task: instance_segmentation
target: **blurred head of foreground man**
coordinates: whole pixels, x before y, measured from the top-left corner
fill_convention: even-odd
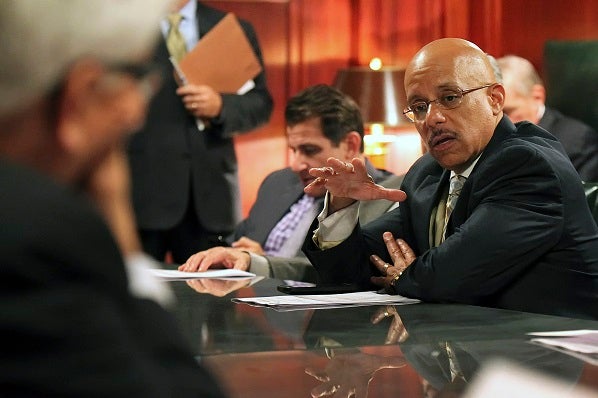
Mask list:
[[[147,100],[159,82],[142,64],[158,33],[155,29],[169,4],[166,0],[5,0],[0,3],[0,155],[0,333],[3,338],[0,384],[3,396],[159,397],[218,396],[223,395],[208,374],[199,367],[175,326],[173,318],[152,298],[168,298],[168,292],[154,286],[139,285],[138,273],[143,264],[128,197],[128,173],[123,153],[123,139],[143,122]],[[130,266],[128,279],[122,256]]]
[[[533,312],[598,319],[598,228],[591,215],[580,179],[558,139],[528,121],[514,125],[503,113],[505,90],[495,79],[495,74],[485,53],[472,43],[462,39],[444,38],[429,43],[416,54],[406,69],[405,86],[408,106],[405,113],[414,123],[428,150],[408,171],[399,190],[384,189],[371,181],[358,158],[348,162],[329,158],[328,166],[310,170],[315,179],[305,192],[324,186],[328,191],[327,206],[319,217],[319,227],[302,248],[325,283],[358,283],[366,289],[382,286],[389,292],[433,302],[455,302]],[[365,226],[356,225],[354,214],[357,201],[381,198],[403,201],[399,207]]]

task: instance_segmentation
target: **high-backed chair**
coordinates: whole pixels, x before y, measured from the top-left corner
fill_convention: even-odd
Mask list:
[[[543,76],[547,92],[546,103],[567,115],[581,120],[590,125],[598,132],[598,40],[589,40],[585,41],[547,41],[544,48],[543,61]]]

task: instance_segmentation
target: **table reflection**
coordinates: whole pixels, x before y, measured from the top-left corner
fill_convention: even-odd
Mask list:
[[[253,280],[251,279],[219,279],[204,278],[200,279],[195,279],[186,281],[187,285],[198,293],[210,294],[217,297],[222,297],[227,295],[232,292],[251,285]]]
[[[398,306],[378,306],[283,312],[231,302],[232,297],[279,295],[275,288],[280,281],[266,279],[254,285],[230,291],[222,297],[205,293],[205,284],[172,283],[178,302],[175,314],[202,362],[212,370],[233,397],[386,397],[460,397],[482,365],[495,358],[504,358],[528,369],[557,377],[572,386],[588,383],[598,390],[596,379],[598,368],[573,357],[529,342],[528,332],[580,329],[598,329],[598,322],[460,305],[436,304],[421,304]],[[223,293],[234,284],[221,285]]]

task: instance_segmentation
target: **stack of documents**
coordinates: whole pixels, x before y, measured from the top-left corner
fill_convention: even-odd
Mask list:
[[[598,365],[598,330],[572,330],[570,331],[544,332],[528,333],[533,336],[538,336],[531,339],[532,342],[575,357],[593,365]]]
[[[184,272],[176,270],[151,269],[152,274],[157,277],[164,280],[185,280],[206,278],[221,279],[247,279],[254,278],[256,275],[252,273],[234,269],[225,269],[209,270],[201,272]]]
[[[348,307],[379,305],[397,305],[418,303],[420,300],[407,298],[399,295],[380,294],[374,291],[337,294],[311,295],[285,295],[264,297],[232,298],[233,302],[248,304],[254,306],[260,306],[272,308],[278,311],[289,311],[311,309],[343,308]]]

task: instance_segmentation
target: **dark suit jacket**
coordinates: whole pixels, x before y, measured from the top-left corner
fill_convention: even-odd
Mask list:
[[[431,248],[429,234],[431,213],[448,183],[449,171],[444,169],[428,154],[419,159],[405,176],[402,187],[408,197],[399,207],[363,228],[356,227],[349,238],[334,248],[323,251],[316,247],[310,239],[306,239],[304,250],[324,281],[359,282],[364,288],[371,287],[369,277],[380,273],[369,263],[368,256],[374,252],[390,262],[386,247],[381,238],[383,231],[392,231],[395,237],[403,237],[418,257],[398,281],[396,289],[399,294],[434,302],[456,302],[550,314],[598,318],[598,230],[591,216],[579,178],[557,139],[528,121],[515,126],[504,116],[465,185],[449,221],[446,240],[438,247]]]
[[[269,120],[272,109],[272,100],[266,85],[265,73],[261,72],[255,79],[255,87],[244,95],[222,94],[223,106],[220,117],[210,121],[209,128],[199,132],[195,120],[185,109],[180,98],[175,92],[177,87],[164,40],[159,43],[155,58],[165,71],[163,85],[151,103],[145,127],[132,137],[129,148],[133,187],[132,192],[138,225],[143,229],[169,229],[181,220],[190,199],[194,201],[194,208],[203,227],[212,232],[231,232],[240,219],[240,198],[237,171],[237,163],[232,138],[235,133],[248,131]],[[196,8],[200,39],[227,14],[199,3]],[[241,20],[241,25],[262,65],[262,57],[255,32],[248,22]]]
[[[296,174],[289,167],[274,172],[266,177],[259,188],[256,200],[247,218],[236,227],[234,236],[234,240],[246,236],[264,245],[271,231],[290,208],[303,194],[303,184]],[[300,251],[295,258],[286,258],[267,256],[271,271],[271,276],[278,279],[287,279],[315,281],[316,277],[311,264]],[[364,203],[360,210],[360,218],[366,223],[376,218],[387,210],[394,203],[384,200]],[[403,178],[396,176],[384,170],[375,169],[369,160],[366,164],[368,172],[376,182],[390,188],[398,188]],[[323,206],[323,198],[319,198],[318,203],[320,211]]]
[[[578,120],[566,116],[554,109],[546,107],[544,114],[538,125],[556,136],[562,144],[571,161],[583,180],[589,182],[598,182],[598,132],[594,131],[590,126]]]
[[[0,382],[0,396],[149,397],[219,397],[223,395],[210,376],[198,365],[185,341],[175,326],[174,318],[153,301],[135,298],[128,292],[128,282],[120,253],[107,227],[90,203],[35,172],[0,160],[0,337],[2,348]]]

